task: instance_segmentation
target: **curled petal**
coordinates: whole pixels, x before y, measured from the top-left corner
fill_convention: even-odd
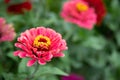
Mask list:
[[[32,66],[36,61],[35,59],[32,59],[28,61],[27,64],[28,67]]]
[[[25,48],[27,47],[23,44],[19,43],[15,43],[15,46],[22,49],[27,52],[31,52],[29,50],[29,47]],[[26,45],[27,45],[27,44],[26,43]]]
[[[45,60],[41,59],[39,59],[38,62],[39,64],[44,65],[46,64]]]
[[[21,50],[16,50],[18,51],[15,51],[13,55],[15,56],[19,56],[18,55],[20,51]]]
[[[17,55],[21,58],[25,58],[27,53],[23,52],[21,52]]]
[[[26,52],[19,50],[18,50],[14,52],[14,56],[19,56],[21,58],[25,58],[27,54]]]
[[[62,53],[58,53],[54,54],[54,57],[62,57],[66,56]]]

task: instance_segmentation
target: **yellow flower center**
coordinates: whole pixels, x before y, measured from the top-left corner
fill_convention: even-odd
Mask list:
[[[41,50],[48,50],[51,43],[50,39],[46,36],[38,35],[40,36],[37,36],[34,40],[33,46],[39,48]]]
[[[87,11],[88,10],[88,6],[82,3],[77,3],[76,6],[79,12],[80,11]]]

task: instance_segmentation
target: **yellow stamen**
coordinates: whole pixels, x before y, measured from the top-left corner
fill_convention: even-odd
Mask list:
[[[79,12],[80,11],[87,11],[88,10],[88,6],[82,3],[77,3],[76,6]]]
[[[46,36],[38,35],[40,36],[37,36],[34,40],[33,46],[41,49],[48,49],[51,43],[50,39]]]

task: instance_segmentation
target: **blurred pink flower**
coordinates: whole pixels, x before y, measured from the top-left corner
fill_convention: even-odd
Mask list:
[[[33,28],[29,30],[24,31],[26,32],[21,33],[20,37],[18,37],[17,41],[19,42],[15,43],[15,46],[19,48],[21,48],[21,50],[18,50],[14,52],[14,56],[20,56],[18,57],[23,58],[27,57],[32,58],[28,61],[27,66],[32,66],[37,60],[38,62],[38,63],[42,65],[47,64],[45,63],[51,61],[52,58],[57,57],[62,57],[65,55],[61,52],[67,49],[66,42],[63,38],[62,40],[62,36],[60,34],[49,28],[39,27],[35,28]]]
[[[95,13],[97,14],[97,25],[100,25],[107,12],[106,7],[103,1],[104,0],[83,0],[85,1],[92,7],[95,9]]]
[[[13,24],[6,24],[6,22],[4,18],[0,18],[0,42],[7,41],[11,41],[15,38],[16,34],[12,25]]]
[[[95,9],[91,7],[87,4],[88,3],[82,0],[71,0],[66,2],[65,2],[63,6],[63,8],[61,12],[61,17],[65,19],[67,21],[78,25],[79,26],[90,30],[91,29],[95,26],[93,25],[96,24],[96,15],[94,10]]]
[[[68,76],[63,76],[62,75],[61,80],[84,80],[83,76],[80,76],[76,74],[71,74]]]

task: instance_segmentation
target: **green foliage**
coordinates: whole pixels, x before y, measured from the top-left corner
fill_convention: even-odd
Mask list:
[[[36,78],[37,77],[44,75],[63,75],[67,76],[68,74],[55,67],[51,66],[40,66],[38,70],[35,74]]]
[[[105,3],[107,11],[107,14],[104,19],[100,26],[96,25],[94,29],[89,31],[79,27],[77,25],[70,23],[66,22],[60,17],[60,13],[62,6],[63,2],[67,0],[32,0],[33,9],[29,12],[27,12],[23,14],[10,14],[6,12],[7,6],[9,6],[3,2],[5,1],[1,0],[0,1],[0,17],[4,17],[7,21],[7,23],[11,23],[14,24],[14,27],[17,35],[15,40],[11,42],[6,42],[0,43],[0,80],[59,80],[61,76],[70,74],[71,73],[76,73],[85,77],[85,80],[120,80],[120,50],[120,9],[119,11],[120,5],[120,1],[118,0],[103,0]],[[26,65],[28,60],[30,59],[27,58],[21,59],[17,57],[13,56],[13,53],[16,49],[14,45],[14,42],[15,44],[17,38],[20,34],[22,32],[33,27],[37,27],[38,26],[43,26],[51,28],[62,34],[63,38],[67,41],[68,49],[69,50],[64,52],[66,56],[62,58],[59,58],[53,59],[45,65],[38,65],[36,62],[35,65],[31,67],[27,67]],[[11,4],[14,3],[19,3],[25,1],[23,0],[12,0]]]

